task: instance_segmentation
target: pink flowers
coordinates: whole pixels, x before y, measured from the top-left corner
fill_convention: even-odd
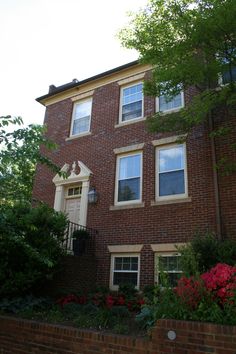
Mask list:
[[[232,299],[235,294],[236,290],[236,267],[233,267],[226,264],[221,264],[219,263],[209,271],[201,275],[200,279],[182,277],[178,282],[176,289],[175,288],[176,293],[185,304],[192,309],[196,309],[199,304],[206,296],[221,305],[229,301],[232,305],[236,301]]]

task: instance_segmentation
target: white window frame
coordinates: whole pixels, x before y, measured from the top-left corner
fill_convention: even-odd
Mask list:
[[[125,89],[142,84],[143,86],[143,82],[141,81],[132,83],[130,83],[126,85],[121,87],[120,90],[120,99],[119,116],[119,124],[128,124],[128,122],[138,121],[144,117],[144,96],[142,91],[142,111],[141,116],[134,118],[133,118],[126,120],[123,121],[122,118],[123,99],[123,93]]]
[[[73,110],[72,115],[71,124],[70,133],[70,137],[74,137],[78,136],[87,135],[90,131],[91,125],[92,107],[92,97],[90,97],[88,98],[74,102]],[[75,119],[76,107],[80,104],[85,102],[91,102],[91,106],[90,113],[89,123],[88,130],[80,133],[73,134],[73,127]]]
[[[173,256],[181,257],[181,254],[178,252],[157,252],[159,253],[155,253],[155,263],[154,261],[155,267],[155,284],[159,284],[159,273],[162,271],[160,270],[159,269],[159,258],[162,257],[175,257]],[[178,274],[183,274],[183,271],[164,271],[162,270],[163,273],[167,273],[167,274],[171,273]]]
[[[134,258],[132,257],[137,257],[138,259],[138,270],[132,271],[126,270],[120,271],[118,272],[127,273],[137,273],[137,286],[134,287],[138,290],[139,290],[140,284],[140,254],[138,253],[114,253],[116,254],[111,254],[110,274],[110,289],[116,291],[120,290],[119,289],[119,286],[113,284],[113,276],[115,271],[114,268],[115,262],[115,258],[120,257],[124,258],[127,257]]]
[[[142,194],[143,174],[143,156],[142,151],[136,151],[125,154],[117,155],[116,166],[115,188],[115,205],[125,205],[141,203],[142,201]],[[124,201],[118,201],[118,197],[119,181],[119,174],[120,164],[120,160],[125,157],[133,156],[136,155],[140,155],[140,197],[139,199]]]
[[[66,193],[65,198],[68,199],[78,198],[81,197],[82,193],[82,184],[77,184],[79,185],[74,185],[70,186],[67,188],[66,189]],[[78,188],[80,189],[80,193],[76,194],[69,195],[69,190],[71,189],[75,190],[73,189],[77,189]]]
[[[181,106],[166,110],[162,111],[160,111],[160,96],[156,97],[156,112],[158,112],[162,114],[165,114],[177,112],[185,106],[184,95],[184,91],[182,91],[180,92],[181,96],[181,104],[182,102]]]
[[[180,199],[187,198],[188,196],[188,185],[187,166],[186,146],[186,143],[179,144],[174,144],[163,145],[156,147],[156,159],[155,157],[156,163],[156,201],[164,201]],[[185,193],[180,194],[176,194],[164,196],[160,196],[159,193],[159,173],[160,175],[159,168],[159,151],[165,149],[169,149],[173,148],[183,146],[184,156],[184,179]],[[178,170],[173,170],[176,171]]]

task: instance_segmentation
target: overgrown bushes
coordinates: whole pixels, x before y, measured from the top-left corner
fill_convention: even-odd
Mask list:
[[[46,280],[52,278],[57,268],[64,251],[61,246],[67,222],[66,218],[62,213],[58,213],[44,204],[42,204],[33,209],[29,204],[17,204],[13,206],[0,206],[0,296],[11,296],[23,294],[32,291],[35,286],[40,286]]]

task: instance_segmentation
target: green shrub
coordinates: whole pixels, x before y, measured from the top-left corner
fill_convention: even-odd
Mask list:
[[[67,222],[66,218],[62,213],[58,213],[44,204],[40,204],[37,208],[33,208],[28,204],[17,204],[13,206],[0,206],[0,282],[1,286],[0,291],[0,297],[10,297],[30,292],[36,287],[40,287],[46,280],[51,279],[58,268],[61,258],[64,253],[62,243]]]
[[[187,276],[195,275],[203,273],[207,271],[218,263],[225,263],[231,265],[236,265],[236,241],[232,240],[225,240],[221,241],[217,239],[215,234],[211,232],[207,232],[205,233],[197,233],[191,242],[187,245],[182,247],[178,247],[178,249],[181,254],[181,265],[184,272]]]

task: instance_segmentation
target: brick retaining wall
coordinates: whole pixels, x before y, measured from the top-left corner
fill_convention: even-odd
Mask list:
[[[224,326],[195,322],[168,320],[158,320],[156,326],[153,330],[150,338],[137,338],[126,336],[106,334],[98,332],[86,330],[79,330],[72,327],[68,327],[60,325],[55,325],[3,316],[0,316],[0,354],[28,353],[61,354],[94,354],[98,353],[115,354],[125,354],[129,353],[142,354],[200,354],[204,353],[223,354],[236,354],[236,327]],[[170,330],[172,335],[176,335],[175,340],[170,340],[167,335]]]

